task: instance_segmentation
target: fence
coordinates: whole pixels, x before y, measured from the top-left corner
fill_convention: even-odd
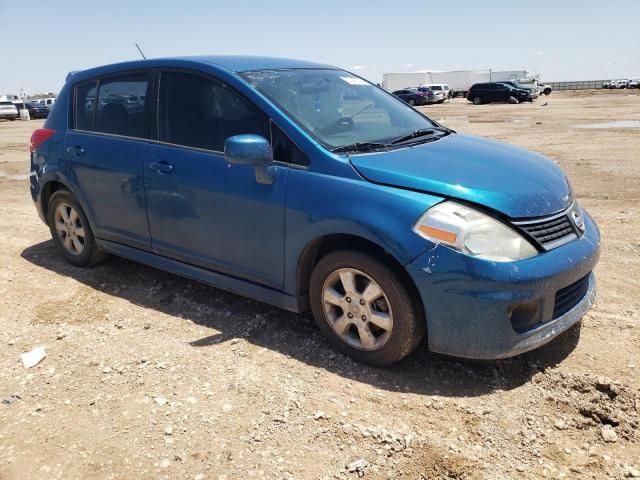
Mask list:
[[[545,82],[551,86],[553,90],[559,91],[564,90],[576,90],[597,89],[601,89],[603,84],[610,80],[590,80],[588,81],[576,81],[554,82]]]

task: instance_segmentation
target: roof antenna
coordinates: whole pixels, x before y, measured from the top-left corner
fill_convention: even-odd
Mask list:
[[[136,41],[135,45],[140,53],[142,57],[142,58],[146,60],[146,57],[137,43]]]

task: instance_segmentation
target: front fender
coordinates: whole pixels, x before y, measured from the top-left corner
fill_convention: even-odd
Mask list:
[[[442,198],[417,192],[372,183],[360,178],[349,178],[318,173],[309,170],[291,169],[288,182],[286,218],[285,267],[284,291],[293,295],[297,295],[297,274],[299,261],[306,248],[317,240],[328,235],[343,234],[360,237],[377,245],[393,256],[400,264],[406,265],[431,245],[412,231],[412,227],[420,216],[430,207],[440,202]]]

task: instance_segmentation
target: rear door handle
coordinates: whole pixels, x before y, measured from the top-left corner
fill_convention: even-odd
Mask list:
[[[149,164],[149,168],[153,170],[155,170],[160,173],[167,174],[172,172],[173,168],[173,166],[165,162],[150,162]]]
[[[80,146],[70,146],[66,148],[67,152],[75,156],[79,156],[83,155],[84,151],[84,149]]]

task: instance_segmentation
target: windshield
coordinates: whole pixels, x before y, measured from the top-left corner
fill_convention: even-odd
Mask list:
[[[341,70],[333,69],[284,69],[251,71],[239,74],[254,88],[267,97],[325,146],[330,149],[359,144],[377,143],[384,144],[417,131],[438,126],[398,99],[360,78]]]

